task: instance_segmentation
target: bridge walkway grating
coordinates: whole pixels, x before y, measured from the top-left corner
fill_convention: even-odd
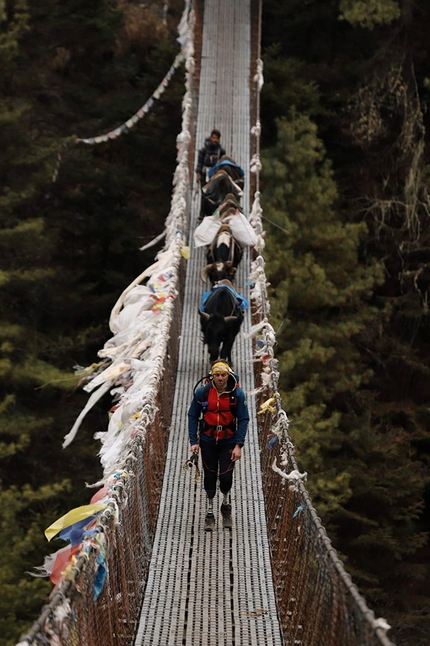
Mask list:
[[[213,502],[217,523],[214,533],[204,532],[202,525],[207,505],[202,480],[194,482],[194,471],[184,472],[183,465],[189,455],[187,413],[195,383],[208,372],[209,360],[201,339],[198,309],[204,286],[199,277],[201,268],[206,264],[203,249],[194,249],[192,237],[199,211],[199,192],[194,190],[190,230],[191,256],[188,260],[176,387],[173,395],[173,416],[156,535],[135,646],[229,646],[282,645],[275,602],[261,480],[255,404],[253,396],[247,396],[251,419],[242,459],[236,466],[232,492],[233,530],[223,530],[219,510],[221,500],[218,493]],[[251,1],[207,0],[204,7],[203,40],[196,131],[197,150],[214,127],[220,129],[223,148],[245,169],[247,182],[249,178],[251,17]],[[249,310],[233,350],[233,366],[246,393],[254,390],[252,342],[244,336],[251,324]],[[250,258],[247,250],[236,276],[235,289],[249,300],[249,283]],[[246,183],[242,205],[245,213],[249,213],[249,189]]]

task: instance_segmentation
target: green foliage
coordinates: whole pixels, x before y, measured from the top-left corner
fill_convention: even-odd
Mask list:
[[[39,565],[43,562],[42,553],[48,553],[43,533],[45,528],[51,523],[52,514],[47,509],[60,494],[71,490],[70,484],[66,480],[57,484],[42,486],[36,489],[26,486],[20,488],[13,486],[6,489],[0,486],[0,504],[2,511],[0,523],[0,588],[2,592],[0,596],[0,645],[5,646],[15,643],[20,634],[24,632],[28,625],[28,612],[39,612],[41,598],[47,596],[52,586],[49,582],[36,578],[22,577],[26,570],[32,571],[35,565]]]
[[[331,168],[315,127],[307,116],[293,112],[290,119],[278,121],[278,140],[276,146],[264,153],[264,212],[269,222],[267,243],[268,277],[271,285],[273,321],[278,331],[278,351],[283,402],[291,421],[291,434],[301,463],[309,474],[308,488],[321,515],[335,538],[342,535],[342,546],[350,557],[354,556],[356,577],[366,585],[367,575],[364,571],[372,563],[373,571],[384,577],[381,555],[399,560],[423,547],[428,537],[417,525],[422,509],[422,470],[411,457],[406,463],[404,453],[415,437],[400,424],[393,430],[384,420],[381,431],[369,416],[371,400],[359,394],[368,392],[374,373],[361,353],[361,344],[366,338],[368,343],[374,329],[389,321],[390,308],[371,305],[372,294],[383,282],[382,267],[376,264],[365,265],[359,262],[359,247],[368,232],[363,224],[345,223],[336,208],[338,195]],[[374,595],[381,593],[371,576],[373,588],[367,590]]]
[[[305,64],[301,61],[291,57],[287,58],[283,56],[280,44],[269,45],[265,50],[263,56],[265,80],[261,97],[261,112],[265,115],[266,127],[263,133],[265,147],[275,145],[277,132],[275,119],[277,115],[288,115],[293,108],[300,113],[315,115],[321,110],[320,103],[320,91],[316,83],[310,76]]]
[[[264,151],[264,212],[267,230],[266,265],[272,287],[271,310],[279,344],[278,350],[283,404],[291,422],[290,428],[301,467],[308,471],[308,488],[330,536],[346,561],[346,567],[374,609],[392,624],[391,640],[404,646],[428,641],[429,631],[426,619],[430,512],[429,480],[430,450],[428,408],[429,392],[428,259],[429,221],[426,161],[428,144],[427,117],[421,110],[428,97],[427,71],[428,39],[420,27],[422,6],[403,3],[401,17],[398,2],[336,3],[325,0],[310,5],[297,2],[283,4],[264,2],[265,83],[262,118],[268,151]],[[297,78],[290,77],[291,65],[296,66]]]
[[[293,419],[292,433],[305,457],[305,466],[316,473],[324,463],[324,448],[329,449],[338,433],[339,413],[328,414],[327,405],[335,398],[355,390],[369,380],[371,373],[360,365],[360,358],[355,340],[368,324],[379,317],[379,311],[364,304],[382,277],[381,269],[376,266],[367,267],[358,263],[358,247],[367,229],[361,224],[343,223],[336,210],[337,190],[323,146],[317,135],[315,125],[305,116],[294,112],[290,120],[284,119],[278,123],[278,140],[276,146],[264,153],[264,212],[269,222],[267,251],[269,280],[272,287],[272,316],[278,332],[279,357],[284,404]]]
[[[340,15],[340,19],[348,21],[351,25],[371,29],[378,25],[390,24],[401,16],[401,9],[398,0],[340,0],[339,7]]]
[[[9,2],[6,11],[6,4],[5,0],[0,0],[0,69],[4,73],[9,70],[19,51],[19,39],[28,28],[29,17],[28,4],[26,0],[16,0]]]
[[[424,504],[422,495],[425,470],[418,460],[417,441],[423,436],[424,428],[416,427],[413,416],[395,408],[388,412],[382,412],[381,417],[355,419],[353,432],[349,431],[348,443],[337,457],[335,462],[346,462],[351,475],[350,484],[353,494],[348,504],[337,509],[331,519],[336,532],[342,536],[342,544],[348,555],[348,568],[370,597],[380,604],[388,598],[387,588],[390,584],[394,586],[411,585],[414,569],[409,571],[406,562],[426,546],[429,532],[423,531],[421,520]],[[351,430],[351,416],[344,420]]]

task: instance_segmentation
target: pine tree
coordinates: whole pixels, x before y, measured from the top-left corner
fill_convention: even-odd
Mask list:
[[[41,564],[41,555],[46,548],[44,536],[40,529],[49,526],[50,506],[58,495],[71,490],[70,483],[65,482],[50,486],[44,486],[34,489],[29,486],[4,488],[0,485],[0,503],[2,510],[0,526],[1,530],[0,537],[0,646],[12,646],[28,627],[29,616],[39,614],[41,600],[47,597],[53,585],[44,579],[30,577],[25,572],[35,572],[34,566]],[[60,547],[51,547],[52,553]]]
[[[378,25],[389,24],[398,19],[402,15],[398,0],[340,0],[339,5],[340,19],[347,20],[351,25],[371,29]]]
[[[350,497],[348,472],[346,468],[335,475],[327,464],[327,455],[342,448],[341,414],[333,403],[346,397],[368,381],[371,375],[362,367],[355,339],[369,325],[380,319],[383,314],[366,303],[376,284],[381,281],[381,269],[376,265],[368,267],[358,262],[358,247],[367,230],[364,225],[343,223],[335,208],[337,192],[331,169],[315,127],[308,117],[293,112],[290,119],[278,121],[278,143],[264,154],[264,211],[269,222],[269,237],[267,247],[269,280],[272,286],[271,296],[273,319],[278,332],[278,351],[283,402],[292,420],[292,435],[306,470],[324,479],[325,496],[322,487],[318,498],[319,508],[332,510]]]
[[[362,224],[344,224],[336,212],[336,189],[324,149],[316,135],[316,129],[306,116],[294,114],[279,123],[279,143],[264,155],[265,181],[264,185],[265,209],[270,234],[267,246],[269,280],[272,286],[272,310],[274,323],[278,330],[279,358],[283,404],[291,420],[291,434],[304,469],[310,474],[308,487],[318,511],[333,538],[354,565],[350,569],[370,597],[383,604],[382,582],[387,585],[390,560],[401,561],[426,545],[427,537],[419,522],[423,509],[423,468],[417,460],[417,443],[426,439],[425,428],[410,415],[379,408],[380,419],[376,418],[374,363],[366,358],[366,351],[377,345],[382,329],[390,320],[391,307],[370,305],[373,293],[384,281],[380,264],[367,266],[359,261],[360,241],[367,231]]]
[[[425,582],[428,577],[429,484],[428,465],[428,315],[427,298],[429,273],[424,249],[428,246],[427,147],[426,118],[420,107],[427,94],[427,69],[421,64],[427,55],[427,37],[421,27],[420,8],[407,1],[401,3],[401,17],[354,27],[346,20],[339,21],[335,3],[323,1],[310,7],[290,2],[269,26],[272,35],[265,62],[265,80],[269,90],[265,115],[290,115],[294,104],[306,119],[311,114],[332,162],[339,193],[334,206],[343,223],[367,224],[356,247],[358,263],[365,267],[376,263],[385,272],[359,300],[364,325],[350,338],[355,357],[345,350],[346,362],[353,368],[357,386],[348,392],[326,387],[327,400],[304,407],[319,394],[322,370],[312,379],[294,378],[298,363],[294,351],[301,344],[310,356],[315,346],[308,338],[316,325],[302,293],[299,304],[304,309],[293,311],[290,292],[291,277],[282,277],[282,248],[268,254],[274,266],[271,282],[285,304],[283,311],[272,301],[280,334],[287,332],[281,347],[287,350],[288,393],[284,393],[293,437],[300,437],[299,456],[313,466],[308,483],[329,534],[347,561],[347,567],[373,607],[394,625],[391,637],[396,643],[411,644],[429,637],[424,611],[429,602]],[[265,215],[279,224],[291,201],[295,206],[299,200],[291,181],[296,168],[272,162],[281,181],[264,194],[272,209]],[[286,249],[297,269],[308,255],[295,256],[297,239],[285,233]],[[309,92],[299,92],[306,82],[313,82],[318,103],[306,103]],[[275,152],[273,122],[263,123],[263,132],[269,132],[271,148],[267,166]],[[270,196],[287,190],[291,191],[281,208]],[[276,74],[276,98],[270,94],[272,69]],[[389,7],[398,15],[394,3],[378,3],[381,14]],[[289,72],[293,55],[299,76],[292,79]],[[364,9],[364,3],[343,3],[343,8]],[[296,235],[289,219],[282,227]],[[304,341],[295,339],[295,329],[301,329]],[[286,88],[282,86],[282,68],[286,68]],[[299,191],[307,196],[307,186],[302,184]],[[303,281],[299,288],[306,293],[308,286]],[[278,246],[281,232],[275,229]],[[270,14],[270,2],[264,8]]]

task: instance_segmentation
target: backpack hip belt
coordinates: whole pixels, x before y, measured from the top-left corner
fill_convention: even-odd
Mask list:
[[[233,436],[236,429],[234,421],[231,425],[225,426],[220,425],[216,426],[210,426],[203,422],[201,432],[206,436],[216,440],[216,441],[221,440],[231,439]]]

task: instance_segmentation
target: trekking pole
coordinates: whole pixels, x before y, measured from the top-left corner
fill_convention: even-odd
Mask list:
[[[196,470],[194,480],[196,482],[198,482],[200,475],[200,471],[198,465],[198,450],[194,450],[191,455],[186,461],[183,466],[184,470],[188,471],[190,468],[191,470],[194,465]]]

